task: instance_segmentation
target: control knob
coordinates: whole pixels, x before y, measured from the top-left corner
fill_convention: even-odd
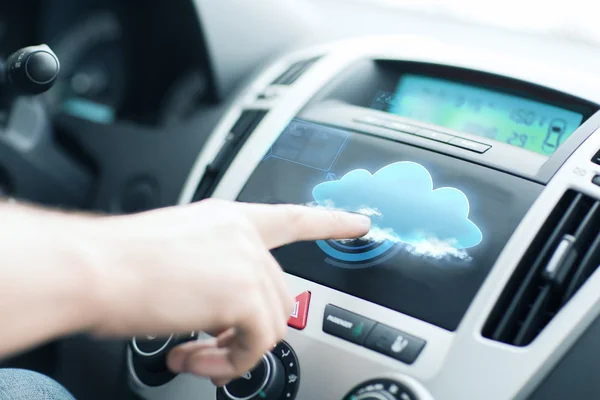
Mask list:
[[[176,340],[175,335],[171,334],[170,336],[164,337],[154,334],[146,334],[148,335],[137,336],[132,339],[131,346],[134,358],[148,371],[159,372],[166,369],[166,356],[168,352],[174,345]]]
[[[256,366],[241,377],[231,382],[222,388],[218,389],[217,396],[218,400],[252,400],[256,399],[267,400],[277,400],[281,398],[284,390],[286,376],[284,367],[280,359],[271,353],[267,353],[262,357],[260,362]]]
[[[168,369],[166,361],[167,356],[171,349],[183,343],[196,339],[196,334],[194,332],[187,334],[172,334],[168,336],[162,336],[154,334],[148,334],[134,337],[130,342],[132,367],[138,379],[145,384],[149,386],[160,386],[172,380],[176,375]]]
[[[354,398],[354,400],[396,400],[396,398],[386,392],[379,392],[375,393],[367,393],[359,395]]]
[[[363,383],[352,389],[343,399],[346,400],[417,400],[417,397],[404,385],[396,381],[389,379],[375,379],[364,383]]]

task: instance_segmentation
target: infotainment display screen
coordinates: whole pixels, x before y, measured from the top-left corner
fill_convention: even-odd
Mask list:
[[[412,316],[449,330],[455,329],[504,246],[522,218],[542,189],[541,185],[494,170],[436,153],[380,138],[316,124],[297,119],[291,122],[263,158],[239,195],[239,201],[265,203],[290,203],[341,209],[370,215],[373,223],[372,231],[362,239],[297,243],[274,250],[273,254],[286,272],[318,283]]]
[[[405,74],[400,77],[395,93],[378,92],[371,106],[405,117],[480,136],[523,148],[550,157],[566,139],[579,127],[583,120],[582,114],[547,104],[516,96],[462,83],[414,74]]]

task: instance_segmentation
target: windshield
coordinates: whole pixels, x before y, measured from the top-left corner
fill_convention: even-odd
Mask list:
[[[336,0],[340,7],[345,3],[356,3],[369,4],[374,7],[389,7],[403,9],[411,13],[437,17],[447,20],[452,20],[498,27],[515,31],[523,31],[555,37],[564,40],[586,42],[596,45],[600,45],[600,26],[597,22],[593,7],[595,3],[588,0],[577,0],[549,2],[542,0],[505,0],[501,2],[491,1],[459,0]],[[303,0],[310,2],[320,2],[323,0]]]

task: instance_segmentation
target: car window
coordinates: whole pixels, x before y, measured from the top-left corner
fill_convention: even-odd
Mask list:
[[[350,3],[361,3],[368,4],[374,7],[391,7],[403,9],[409,12],[419,13],[454,20],[499,27],[510,30],[525,31],[556,37],[557,39],[584,42],[600,46],[600,25],[595,22],[596,15],[593,11],[595,3],[587,0],[577,0],[548,2],[543,0],[506,0],[501,2],[464,0],[336,0],[340,7]],[[320,2],[323,0],[302,0],[310,2]]]

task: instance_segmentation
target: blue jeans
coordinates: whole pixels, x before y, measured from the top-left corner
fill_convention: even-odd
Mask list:
[[[53,380],[41,374],[30,371],[18,369],[0,369],[0,400],[74,400],[71,394],[62,386]]]

